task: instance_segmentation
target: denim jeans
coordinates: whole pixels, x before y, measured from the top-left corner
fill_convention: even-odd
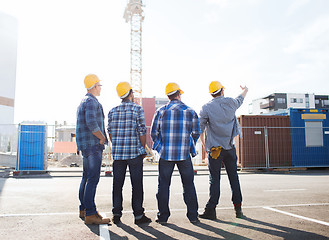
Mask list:
[[[160,221],[166,222],[170,215],[169,203],[170,187],[172,174],[175,166],[176,164],[180,174],[183,187],[183,195],[184,201],[187,207],[187,216],[190,221],[196,220],[198,216],[198,204],[196,192],[194,182],[194,172],[192,162],[190,158],[183,161],[169,161],[161,159],[160,158],[159,165],[158,190],[156,195],[158,204],[158,210],[157,216]]]
[[[113,204],[112,212],[114,216],[122,216],[123,205],[122,207],[123,197],[122,192],[125,179],[127,166],[129,167],[130,177],[132,188],[132,205],[133,213],[136,219],[144,215],[143,201],[144,199],[143,184],[143,154],[133,159],[127,160],[114,160],[113,165],[113,188],[112,192]]]
[[[83,174],[79,190],[80,210],[85,210],[85,215],[88,216],[96,214],[96,210],[95,199],[96,190],[100,177],[101,166],[102,160],[102,154],[104,147],[103,145],[97,145],[90,147],[82,152],[83,160]]]
[[[220,156],[216,159],[213,159],[209,153],[208,160],[209,158],[208,166],[210,174],[209,179],[210,177],[210,197],[206,205],[206,209],[211,209],[216,208],[219,201],[220,195],[220,189],[221,167],[223,161],[228,176],[231,188],[232,194],[232,200],[233,204],[241,204],[242,200],[242,196],[240,187],[239,178],[237,172],[237,161],[236,150],[234,146],[233,149],[228,150],[222,149]]]

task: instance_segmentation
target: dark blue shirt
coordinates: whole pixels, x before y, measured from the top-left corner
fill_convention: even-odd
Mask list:
[[[102,105],[98,101],[96,97],[89,93],[87,93],[81,102],[78,108],[77,113],[76,139],[77,145],[77,150],[85,150],[89,147],[99,144],[100,140],[92,134],[98,131],[101,131],[105,137],[106,141],[105,140],[106,145],[108,142],[105,131],[104,122],[104,115]]]

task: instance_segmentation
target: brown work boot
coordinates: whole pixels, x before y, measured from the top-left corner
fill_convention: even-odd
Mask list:
[[[85,224],[97,224],[95,225],[104,224],[108,224],[110,223],[110,219],[108,218],[102,218],[99,214],[95,214],[90,216],[85,216]]]
[[[80,210],[79,215],[80,218],[83,219],[85,218],[85,211],[84,210]]]

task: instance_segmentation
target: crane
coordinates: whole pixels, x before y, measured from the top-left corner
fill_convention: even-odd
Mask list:
[[[130,82],[134,92],[135,100],[136,104],[142,105],[142,23],[144,19],[142,0],[128,0],[123,16],[127,23],[130,22],[131,32],[130,37],[131,42],[130,63]]]

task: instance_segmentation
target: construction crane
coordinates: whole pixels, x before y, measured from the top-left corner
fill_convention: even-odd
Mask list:
[[[124,18],[128,24],[129,21],[131,28],[131,54],[130,61],[131,59],[130,70],[130,82],[134,92],[135,100],[136,104],[142,105],[142,23],[144,19],[143,10],[142,0],[128,0],[127,5],[124,12]]]

